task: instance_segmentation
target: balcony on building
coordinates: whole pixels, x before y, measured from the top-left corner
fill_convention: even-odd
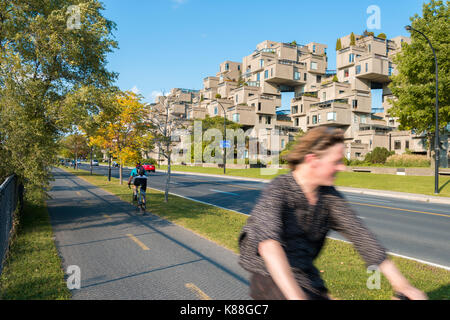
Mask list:
[[[205,78],[204,77],[203,84],[204,88],[207,89],[214,88],[218,86],[219,81],[219,77],[210,76]]]
[[[260,95],[262,96],[257,97],[259,96],[252,97],[247,100],[247,104],[252,107],[254,107],[254,111],[257,113],[266,114],[272,114],[272,115],[276,114],[276,111],[277,107],[281,105],[281,97],[277,98],[276,96],[266,95]]]
[[[379,83],[386,83],[390,82],[389,76],[392,74],[392,71],[389,59],[384,56],[373,53],[369,53],[362,56],[356,59],[355,64],[355,76],[358,78],[373,81]]]
[[[264,71],[261,75],[265,82],[281,85],[292,86],[294,87],[305,84],[304,77],[305,72],[306,74],[306,65],[303,63],[295,61],[283,59],[279,59],[279,60],[268,63]]]
[[[308,113],[310,120],[308,127],[315,127],[320,125],[333,126],[347,126],[351,124],[351,118],[352,112],[349,104],[348,103],[348,99],[335,99],[311,104],[310,109]]]
[[[186,105],[181,103],[178,103],[170,105],[169,110],[171,114],[178,115],[185,115],[186,113]]]

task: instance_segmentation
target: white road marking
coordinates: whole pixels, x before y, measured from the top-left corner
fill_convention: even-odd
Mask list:
[[[229,192],[222,191],[220,190],[210,189],[210,191],[212,191],[220,193],[228,194],[236,196],[240,196],[238,194]]]

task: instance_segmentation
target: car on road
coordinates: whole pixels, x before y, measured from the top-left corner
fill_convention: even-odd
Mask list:
[[[147,163],[145,163],[142,165],[147,172],[155,172],[155,166],[153,164]]]
[[[112,166],[115,167],[119,167],[119,164],[115,161],[113,161]]]
[[[92,165],[95,166],[99,166],[99,164],[98,160],[92,160]]]
[[[81,160],[79,158],[77,161],[77,164],[81,164]]]

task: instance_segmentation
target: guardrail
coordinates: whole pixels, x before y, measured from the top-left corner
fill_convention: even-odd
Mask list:
[[[17,176],[13,175],[5,179],[0,186],[0,276],[3,268],[3,262],[7,252],[9,245],[10,235],[13,223],[13,216],[19,204],[21,208],[23,204],[23,185],[19,184]]]

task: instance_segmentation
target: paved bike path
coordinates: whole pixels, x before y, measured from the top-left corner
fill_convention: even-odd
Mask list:
[[[47,204],[58,251],[63,261],[63,265],[65,272],[72,265],[79,266],[81,273],[81,288],[72,290],[73,299],[84,299],[183,300],[211,299],[218,300],[230,300],[251,299],[248,295],[248,273],[238,265],[238,255],[190,231],[151,214],[145,217],[141,216],[132,205],[93,185],[60,169],[55,168],[51,192]]]

